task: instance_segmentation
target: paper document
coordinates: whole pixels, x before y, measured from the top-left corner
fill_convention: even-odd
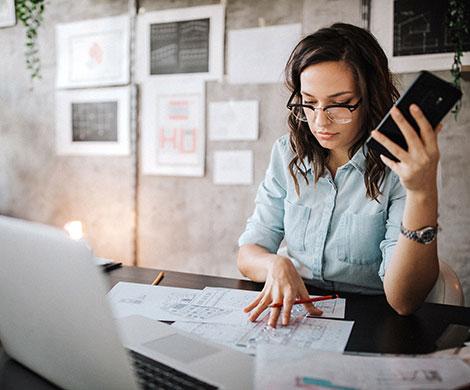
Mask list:
[[[325,388],[349,390],[358,389],[445,389],[456,388],[470,383],[470,368],[459,358],[403,357],[376,357],[353,355],[343,355],[338,353],[319,351],[303,350],[287,347],[264,344],[258,346],[256,360],[255,389],[308,389]]]
[[[253,183],[254,172],[253,167],[254,156],[252,150],[220,150],[213,153],[213,183],[220,185],[248,185]]]
[[[185,321],[241,325],[247,323],[249,314],[243,312],[243,308],[251,302],[258,296],[259,292],[235,289],[207,287],[203,290],[180,288],[133,283],[120,282],[107,294],[115,317],[120,318],[131,315],[141,315],[152,319],[166,321]],[[340,299],[318,302],[316,306],[324,310],[323,316],[339,318],[344,318],[345,299]],[[291,317],[304,317],[306,313],[302,305],[295,305]],[[268,309],[259,316],[259,321],[270,314]]]
[[[354,322],[350,321],[327,320],[319,318],[297,317],[287,326],[280,326],[273,328],[267,326],[267,316],[262,321],[252,322],[237,325],[233,324],[202,323],[177,321],[173,325],[177,328],[209,340],[220,343],[250,354],[255,354],[258,343],[267,343],[275,345],[288,345],[296,348],[344,352]]]
[[[259,105],[258,101],[252,100],[244,101],[227,101],[213,102],[209,104],[209,140],[257,140],[259,130]]]
[[[201,290],[160,286],[155,286],[144,284],[118,282],[110,291],[107,295],[111,305],[114,317],[120,318],[132,315],[141,315],[155,320],[172,321],[197,317],[197,313],[191,310],[185,309],[187,306]],[[206,316],[211,313],[205,313]]]
[[[229,83],[233,83],[237,84],[244,83],[258,84],[263,83],[278,83],[283,82],[284,68],[291,52],[300,39],[302,34],[302,24],[286,24],[257,28],[252,28],[237,30],[228,30],[227,35],[227,74]]]
[[[336,318],[341,319],[345,317],[345,312],[346,300],[343,298],[336,298],[336,299],[321,301],[314,303],[315,307],[321,309],[323,312],[321,316],[314,316],[313,318],[323,317],[332,318]],[[292,311],[292,316],[304,316],[308,314],[303,305],[294,305]],[[312,298],[317,296],[311,296]]]
[[[199,305],[214,306],[225,308],[237,308],[242,309],[254,300],[261,292],[244,290],[212,287],[207,287],[201,292],[203,293],[192,302]],[[315,306],[323,311],[322,316],[315,316],[315,318],[321,317],[336,318],[344,318],[346,301],[344,298],[337,298],[337,299],[315,302]],[[294,305],[292,311],[292,317],[303,316],[308,315],[303,305]],[[270,311],[266,310],[264,316]],[[310,297],[316,297],[315,295]]]
[[[202,290],[149,285],[123,282],[118,282],[108,294],[109,300],[115,317],[120,318],[132,315],[139,315],[156,320],[169,321],[183,321],[210,322],[239,325],[248,322],[248,314],[244,313],[241,309],[257,296],[257,292],[230,289],[208,288]],[[260,319],[267,314],[265,312]]]

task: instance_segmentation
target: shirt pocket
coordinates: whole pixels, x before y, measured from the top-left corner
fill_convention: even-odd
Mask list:
[[[284,199],[284,207],[285,211],[284,218],[285,239],[288,247],[292,250],[301,251],[305,251],[305,241],[306,231],[310,217],[311,209],[308,207],[302,205],[294,204]]]
[[[351,214],[343,214],[339,222],[338,260],[348,263],[363,265],[371,264],[380,262],[382,258],[382,253],[380,249],[380,242],[384,239],[385,233],[385,210],[379,213],[371,215]]]

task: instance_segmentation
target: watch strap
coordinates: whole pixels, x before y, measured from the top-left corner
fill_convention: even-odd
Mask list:
[[[416,230],[412,230],[406,229],[401,222],[400,228],[400,232],[406,237],[411,240],[424,244],[430,244],[436,239],[438,230],[438,226],[425,226],[421,228]]]

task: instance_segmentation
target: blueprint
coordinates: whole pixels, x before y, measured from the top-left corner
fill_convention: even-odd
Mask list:
[[[186,321],[211,322],[229,324],[240,324],[248,322],[248,315],[242,311],[246,301],[250,301],[256,297],[256,292],[229,289],[207,288],[202,290],[150,285],[134,283],[118,282],[107,295],[115,318],[119,318],[134,315],[139,315],[160,321]]]
[[[258,296],[260,292],[235,289],[207,287],[202,290],[150,285],[124,282],[118,282],[107,295],[115,317],[119,318],[131,315],[141,315],[152,319],[164,321],[183,321],[239,325],[250,323],[248,319],[249,314],[242,312],[244,308]],[[344,318],[345,299],[339,299],[317,302],[316,306],[325,311],[321,317]],[[292,314],[292,318],[303,317],[307,314],[302,305],[295,305]],[[257,321],[261,321],[269,315],[269,310],[265,310],[259,317]]]
[[[211,287],[206,287],[199,296],[192,302],[199,305],[203,305],[220,307],[238,309],[242,309],[254,300],[259,294],[259,292],[245,290]],[[335,299],[317,302],[316,302],[314,306],[324,311],[321,316],[315,316],[315,318],[321,317],[336,318],[344,318],[346,301],[343,297]],[[293,305],[292,316],[294,317],[308,315],[303,305]],[[268,314],[269,310],[265,311],[264,315]]]
[[[188,304],[199,294],[201,290],[160,286],[156,286],[134,283],[118,282],[110,291],[107,295],[109,301],[115,318],[120,318],[132,315],[141,315],[152,319],[166,321],[173,321],[190,318],[194,318],[194,314],[185,309]]]
[[[353,325],[353,321],[342,321],[298,316],[292,320],[288,326],[268,327],[267,322],[267,317],[260,321],[254,323],[250,322],[243,324],[227,324],[188,322],[178,321],[172,324],[177,328],[206,339],[223,344],[250,354],[255,354],[257,346],[261,344],[266,344],[290,346],[303,349],[334,351],[342,352],[345,348]]]

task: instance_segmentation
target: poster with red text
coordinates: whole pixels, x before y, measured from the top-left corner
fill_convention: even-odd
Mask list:
[[[178,81],[172,80],[166,82],[162,80],[145,82],[142,88],[143,101],[142,126],[142,164],[143,174],[186,176],[204,176],[205,149],[204,90],[204,80],[184,78]]]

